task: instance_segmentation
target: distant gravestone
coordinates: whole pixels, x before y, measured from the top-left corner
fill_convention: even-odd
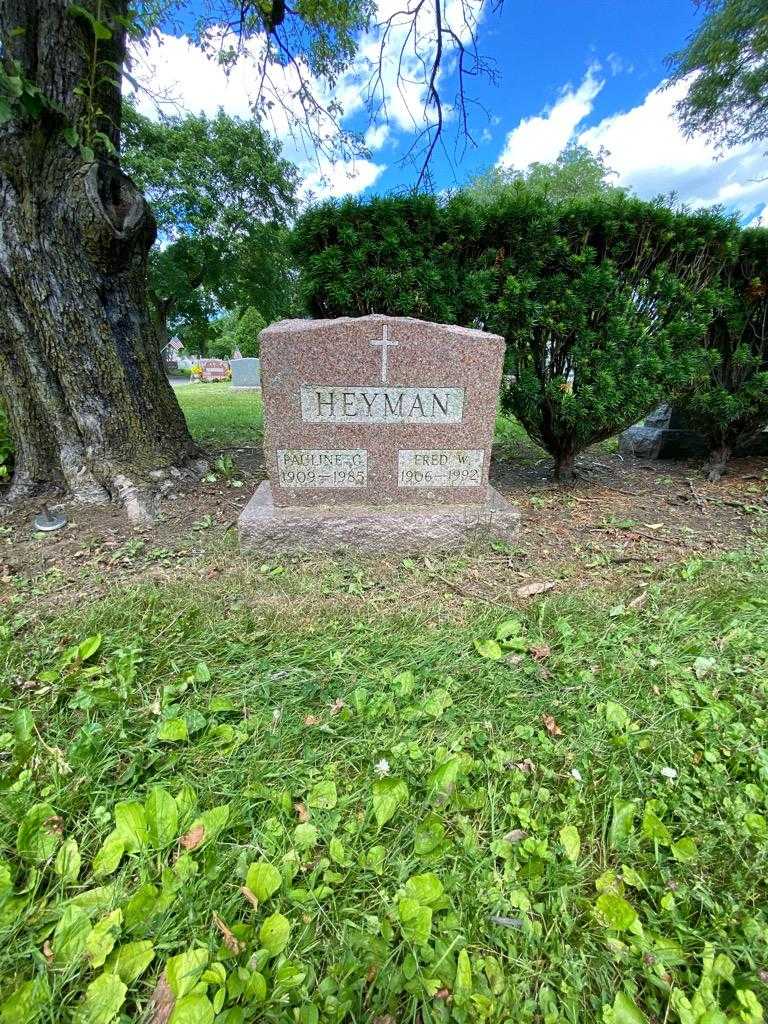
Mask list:
[[[220,381],[228,379],[230,371],[228,363],[225,360],[214,358],[203,360],[201,378],[205,382],[209,382]]]
[[[621,454],[644,460],[680,460],[705,457],[708,453],[707,441],[683,416],[679,409],[665,402],[648,415],[643,422],[630,427],[619,436],[619,449]],[[768,427],[750,441],[737,447],[734,451],[735,456],[768,456]]]
[[[230,365],[232,374],[232,388],[260,388],[261,384],[260,365],[260,358],[255,358],[242,357],[238,358],[234,358],[230,361]]]
[[[260,336],[265,422],[265,457],[270,480],[260,486],[238,521],[242,546],[276,551],[344,548],[361,551],[417,551],[429,547],[449,547],[473,538],[511,538],[519,528],[519,513],[487,483],[504,347],[503,339],[485,332],[397,317],[369,316],[356,319],[282,321],[265,329]]]

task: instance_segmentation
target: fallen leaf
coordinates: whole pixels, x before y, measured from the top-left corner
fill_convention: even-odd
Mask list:
[[[528,774],[532,773],[535,769],[535,764],[529,757],[520,762],[515,763],[515,767],[524,774]]]
[[[300,823],[305,823],[309,821],[310,815],[304,803],[300,801],[296,801],[294,804],[294,810]]]
[[[188,851],[196,849],[203,841],[205,837],[205,827],[201,823],[192,828],[180,839],[180,843],[183,848]]]
[[[648,597],[648,591],[643,591],[628,603],[628,607],[635,610],[639,610],[646,604]]]
[[[521,664],[524,660],[524,656],[521,654],[509,654],[505,656],[504,661],[508,664],[515,666]]]
[[[434,998],[443,1001],[447,1001],[451,996],[451,991],[447,988],[441,988],[435,993]]]
[[[539,645],[534,645],[530,647],[529,651],[533,659],[537,661],[542,661],[549,657],[551,650],[550,646],[547,644],[541,644]]]
[[[338,714],[345,706],[345,702],[340,698],[336,698],[330,705],[330,712],[332,716]]]
[[[536,582],[521,586],[517,589],[516,593],[518,597],[525,598],[541,594],[555,588],[558,584],[552,580],[545,582]]]
[[[505,835],[504,839],[508,842],[515,844],[520,842],[527,837],[527,832],[521,829],[514,829]]]
[[[45,821],[44,824],[45,829],[52,834],[61,836],[63,833],[63,818],[59,816],[52,816]]]
[[[167,1024],[174,1007],[175,1001],[172,991],[163,972],[159,978],[157,984],[151,997],[151,1024]]]
[[[46,961],[50,964],[53,962],[54,956],[53,950],[51,946],[50,941],[46,940],[42,948],[43,955],[45,956]]]
[[[321,719],[314,715],[307,715],[304,719],[304,726],[316,726],[321,723]]]
[[[553,716],[545,713],[546,714],[542,714],[542,721],[548,734],[553,737],[562,736],[563,734],[561,729],[556,722]]]
[[[238,940],[219,915],[213,911],[213,921],[216,927],[222,935],[223,942],[227,949],[236,956],[240,954],[245,947],[245,944]]]
[[[259,905],[259,901],[253,892],[246,886],[241,886],[240,890],[243,895],[254,908],[254,909],[258,909]]]

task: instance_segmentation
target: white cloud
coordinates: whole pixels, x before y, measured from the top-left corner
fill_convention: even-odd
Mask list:
[[[679,200],[695,208],[721,204],[750,218],[751,223],[768,222],[768,185],[766,161],[759,144],[742,145],[721,152],[701,135],[687,138],[682,133],[674,109],[689,87],[689,79],[667,87],[663,81],[647,94],[640,105],[604,118],[592,127],[585,127],[584,123],[592,112],[594,99],[606,83],[597,79],[599,66],[592,65],[577,90],[567,85],[552,107],[540,115],[523,119],[509,135],[497,164],[522,169],[536,161],[554,161],[569,142],[576,141],[596,153],[603,149],[608,152],[607,163],[616,173],[615,182],[646,198],[675,192]]]
[[[306,175],[303,185],[304,194],[312,192],[315,198],[338,197],[346,195],[356,195],[373,185],[386,168],[386,164],[378,164],[366,159],[356,159],[345,161],[320,161],[320,166]]]
[[[391,132],[390,126],[385,122],[379,124],[370,126],[366,132],[364,139],[365,145],[371,152],[381,148],[389,140]]]
[[[535,162],[553,162],[573,136],[575,130],[593,109],[594,100],[605,84],[598,77],[599,65],[593,64],[588,70],[582,82],[576,90],[571,84],[564,87],[554,105],[542,114],[521,120],[517,127],[507,135],[505,146],[497,162],[498,166],[522,169]]]

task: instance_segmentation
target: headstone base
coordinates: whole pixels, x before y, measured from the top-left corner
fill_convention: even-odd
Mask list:
[[[516,537],[520,527],[520,512],[493,488],[489,488],[488,501],[483,505],[449,506],[400,506],[394,507],[348,506],[303,507],[274,505],[270,482],[264,481],[239,517],[238,528],[241,548],[271,553],[326,552],[342,551],[366,553],[416,553],[426,550],[444,550],[479,541],[500,540],[507,541]]]

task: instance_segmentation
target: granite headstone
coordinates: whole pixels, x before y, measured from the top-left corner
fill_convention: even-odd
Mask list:
[[[354,319],[282,321],[267,328],[259,335],[265,422],[265,457],[269,478],[257,491],[239,519],[241,544],[265,550],[319,550],[402,551],[451,546],[470,539],[514,536],[519,527],[519,513],[487,483],[504,348],[503,338],[480,331],[404,318],[373,315]]]
[[[260,388],[261,384],[260,367],[260,358],[241,357],[230,360],[230,366],[232,374],[232,388]]]

